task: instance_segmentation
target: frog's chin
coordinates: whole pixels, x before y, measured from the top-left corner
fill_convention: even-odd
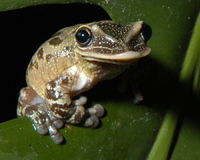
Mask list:
[[[144,51],[143,49],[143,52],[128,51],[121,53],[110,55],[112,54],[100,54],[88,52],[84,52],[84,54],[79,53],[83,58],[89,61],[95,61],[107,63],[120,64],[129,64],[134,62],[138,60],[143,57],[147,56],[150,53],[151,49],[152,48],[146,47]]]

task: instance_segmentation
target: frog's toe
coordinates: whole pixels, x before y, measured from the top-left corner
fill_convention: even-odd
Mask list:
[[[143,93],[137,92],[134,93],[135,98],[133,100],[134,104],[139,104],[142,100],[143,102],[144,98],[142,94]]]
[[[104,114],[104,109],[102,105],[98,104],[95,105],[91,108],[88,109],[88,111],[90,115],[91,116],[87,119],[86,120],[84,124],[84,126],[88,127],[95,128],[99,125],[99,118],[103,116]]]
[[[58,144],[59,144],[63,141],[63,137],[59,132],[57,129],[57,128],[61,128],[63,126],[63,122],[60,120],[54,117],[50,114],[47,114],[44,109],[39,106],[35,105],[31,105],[33,106],[29,106],[24,109],[25,110],[24,112],[28,118],[29,117],[31,119],[36,127],[38,133],[43,134],[47,134],[48,132],[54,142]]]
[[[103,116],[105,111],[104,112],[104,107],[102,105],[98,104],[94,105],[93,108],[95,108],[97,111],[96,116],[100,118],[101,117]]]
[[[74,100],[75,105],[77,106],[82,105],[83,106],[87,101],[87,97],[83,96],[80,96],[80,98],[76,100]]]
[[[64,138],[63,137],[54,125],[51,125],[48,127],[49,133],[53,141],[57,144],[59,144],[63,142]]]
[[[43,134],[47,134],[48,133],[48,129],[46,125],[38,125],[36,126],[38,133]]]
[[[99,119],[96,115],[92,115],[87,119],[86,120],[84,124],[85,128],[86,127],[96,128],[99,124]]]
[[[91,128],[96,128],[99,124],[99,118],[97,116],[93,115],[89,118],[93,121],[93,126],[92,124]]]
[[[90,114],[91,115],[95,115],[100,118],[101,117],[104,115],[104,110],[103,106],[99,104],[95,104],[93,107],[88,109],[88,110]]]
[[[63,121],[50,115],[48,116],[50,117],[51,121],[55,127],[59,129],[64,125]]]
[[[63,121],[62,121],[58,119],[52,122],[55,126],[55,127],[59,129],[60,128],[64,125]]]
[[[49,133],[49,134],[52,139],[56,144],[60,144],[63,140],[64,139],[62,135],[61,135],[57,129],[57,128],[61,128],[63,126],[63,122],[59,120],[55,119],[52,119],[55,121],[50,121],[50,120],[47,116],[45,123],[43,124],[35,124],[36,128],[38,132],[38,133],[42,134],[46,134]]]
[[[62,143],[64,139],[62,135],[58,132],[58,134],[54,135],[51,136],[51,137],[54,142],[54,143],[59,144],[61,144]]]

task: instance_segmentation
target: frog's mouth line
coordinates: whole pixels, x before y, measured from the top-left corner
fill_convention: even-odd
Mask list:
[[[129,51],[117,54],[109,55],[111,54],[102,54],[90,52],[83,52],[79,53],[83,58],[89,61],[96,61],[108,63],[119,64],[129,64],[134,62],[141,58],[146,56],[151,52],[151,48],[147,47],[146,47],[143,52],[139,52]]]

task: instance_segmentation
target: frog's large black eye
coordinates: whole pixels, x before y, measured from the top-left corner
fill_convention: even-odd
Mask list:
[[[140,32],[142,37],[145,42],[146,42],[151,38],[152,34],[152,30],[150,26],[145,23],[143,23],[142,27],[141,32]]]
[[[79,30],[76,32],[76,39],[79,45],[83,47],[87,46],[90,42],[92,38],[92,34],[90,29],[84,27],[84,28],[77,29]]]

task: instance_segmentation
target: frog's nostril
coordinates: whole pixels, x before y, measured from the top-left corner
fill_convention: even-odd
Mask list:
[[[142,37],[145,42],[146,42],[151,38],[152,34],[152,30],[150,26],[145,23],[143,23],[142,27],[141,32],[140,32]]]

